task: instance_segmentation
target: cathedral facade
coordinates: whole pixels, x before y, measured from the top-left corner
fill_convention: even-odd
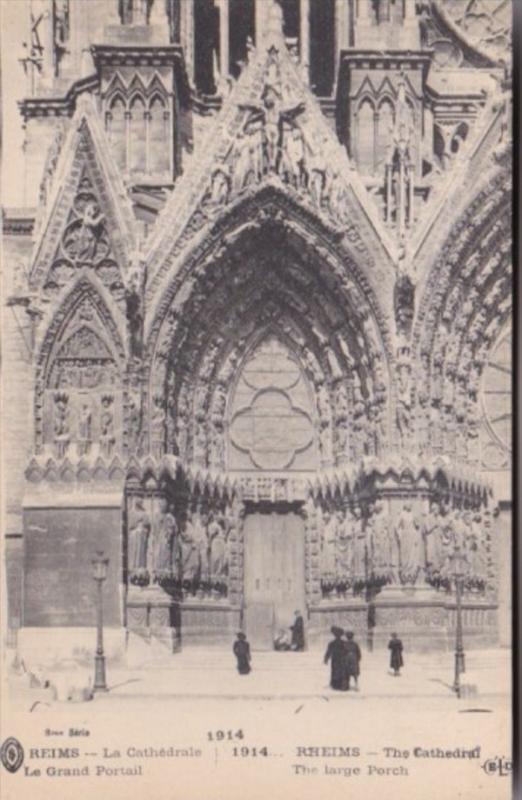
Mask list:
[[[110,654],[123,656],[130,642],[155,639],[166,649],[228,643],[236,630],[245,630],[253,647],[268,649],[299,608],[310,648],[336,623],[378,646],[394,628],[413,647],[450,646],[456,633],[456,583],[460,581],[465,641],[482,646],[508,643],[510,598],[511,231],[510,4],[476,0],[32,0],[27,7],[26,96],[22,103],[27,207],[4,210],[5,309],[4,408],[5,530],[9,625],[22,650],[51,648],[58,628],[73,651],[91,640],[94,621],[92,558],[100,549],[110,558],[104,598]]]

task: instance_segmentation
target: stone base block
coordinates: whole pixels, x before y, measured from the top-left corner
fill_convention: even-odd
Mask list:
[[[127,627],[129,631],[136,634],[146,641],[156,639],[172,652],[186,646],[221,647],[230,647],[241,624],[241,612],[239,608],[225,604],[200,601],[177,603],[162,599],[154,600],[147,596],[141,603],[134,599],[127,607]]]
[[[96,645],[96,629],[88,627],[75,628],[69,627],[42,627],[34,628],[24,627],[19,630],[17,640],[17,646],[19,657],[23,659],[27,668],[42,666],[58,669],[63,666],[75,664],[81,667],[90,668],[93,663]],[[107,663],[116,665],[125,663],[126,638],[124,628],[104,628],[104,647]]]

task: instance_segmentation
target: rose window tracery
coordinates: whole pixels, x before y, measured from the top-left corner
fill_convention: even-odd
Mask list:
[[[484,369],[482,388],[482,404],[484,417],[483,454],[484,465],[493,468],[502,466],[511,451],[512,429],[512,422],[511,331],[509,330],[502,335],[493,349]]]
[[[315,429],[312,416],[309,389],[298,364],[283,344],[274,337],[270,337],[253,352],[244,365],[235,388],[229,419],[229,467],[233,469],[262,469],[266,470],[311,469],[315,461]]]

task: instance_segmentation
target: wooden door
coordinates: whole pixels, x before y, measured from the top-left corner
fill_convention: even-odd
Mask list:
[[[272,649],[275,636],[280,628],[289,628],[293,621],[295,609],[304,612],[304,521],[295,511],[282,513],[271,511],[250,513],[245,519],[245,612],[246,630],[251,646],[256,649]]]

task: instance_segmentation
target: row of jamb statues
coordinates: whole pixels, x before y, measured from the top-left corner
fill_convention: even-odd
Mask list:
[[[173,514],[174,508],[164,496],[150,498],[135,497],[131,499],[128,523],[128,549],[127,558],[129,583],[142,587],[150,584],[169,585],[185,594],[201,596],[226,597],[228,589],[228,540],[233,524],[231,515],[224,510],[208,511],[200,504],[189,505],[182,516]]]
[[[367,508],[365,515],[358,505],[343,510],[317,509],[317,524],[320,530],[320,565],[322,594],[324,598],[343,596],[348,592],[357,594],[370,588],[377,589],[387,584],[392,585],[415,586],[430,585],[437,589],[449,590],[453,575],[452,558],[457,550],[463,558],[465,570],[464,587],[471,591],[484,591],[494,577],[491,547],[491,533],[493,514],[492,510],[444,507],[441,503],[433,502],[428,512],[420,514],[414,512],[413,502],[405,501],[399,514],[392,517],[383,502],[378,500]]]

